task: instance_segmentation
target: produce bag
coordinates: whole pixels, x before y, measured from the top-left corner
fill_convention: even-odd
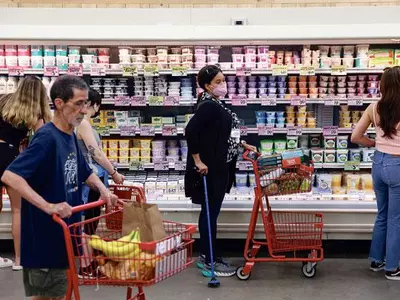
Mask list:
[[[141,242],[149,242],[156,241],[162,239],[166,237],[166,233],[164,228],[163,221],[162,217],[158,209],[157,205],[153,204],[149,204],[133,202],[124,203],[123,211],[122,230],[122,236],[129,234],[133,230],[137,230],[140,232]]]

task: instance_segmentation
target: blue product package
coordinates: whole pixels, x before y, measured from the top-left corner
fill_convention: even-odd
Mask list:
[[[289,159],[297,157],[301,157],[303,156],[303,152],[302,149],[296,149],[292,150],[287,150],[281,153],[282,159]]]

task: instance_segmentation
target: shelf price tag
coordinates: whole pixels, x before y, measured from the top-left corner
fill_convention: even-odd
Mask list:
[[[165,136],[177,136],[177,127],[174,125],[163,125],[162,131],[162,135]]]
[[[180,102],[180,97],[178,96],[166,96],[164,100],[164,106],[179,106]]]
[[[338,98],[325,98],[324,101],[325,106],[340,106],[340,99]]]
[[[107,126],[98,126],[96,130],[99,135],[102,136],[110,136],[110,128]]]
[[[249,171],[253,169],[253,167],[251,163],[246,161],[239,161],[237,164],[238,169],[241,171]]]
[[[347,171],[359,171],[360,169],[360,162],[358,161],[348,161],[344,163],[344,170]]]
[[[359,96],[357,96],[355,97],[349,98],[348,101],[348,105],[351,106],[362,106],[363,104],[363,98]]]
[[[301,66],[300,69],[300,75],[303,76],[311,76],[316,74],[315,67],[313,66]]]
[[[148,65],[144,67],[144,76],[149,77],[155,77],[159,76],[159,71],[158,66],[154,65]]]
[[[252,70],[251,68],[247,68],[243,67],[241,68],[237,68],[236,71],[236,76],[240,77],[247,76],[251,76],[251,72]]]
[[[44,76],[55,77],[59,76],[59,67],[55,66],[50,66],[52,67],[46,66],[48,67],[44,67]]]
[[[67,74],[77,76],[83,76],[83,70],[82,66],[69,66],[67,72]]]
[[[129,164],[129,170],[132,171],[142,171],[144,170],[144,166],[142,162],[138,161],[131,161]]]
[[[296,126],[291,126],[287,127],[287,135],[290,136],[301,136],[302,134],[302,127]]]
[[[127,96],[118,96],[120,97],[116,97],[115,100],[114,105],[117,106],[130,106],[131,104],[131,98]]]
[[[331,67],[331,75],[336,76],[343,76],[347,75],[347,70],[346,66],[340,65],[335,65]]]
[[[248,127],[246,126],[240,126],[240,136],[247,136],[248,134]]]
[[[288,74],[288,66],[284,65],[273,65],[272,68],[272,75],[275,76],[287,76]]]
[[[151,96],[148,98],[149,106],[163,106],[164,104],[164,97],[160,96]]]
[[[323,127],[323,136],[337,136],[338,134],[338,126],[327,126]]]
[[[272,126],[268,125],[263,125],[259,127],[258,128],[258,135],[263,136],[270,136],[274,135],[274,128],[272,124]]]
[[[155,136],[155,130],[154,126],[150,125],[141,125],[140,130],[140,135],[143,136]]]
[[[240,96],[234,95],[232,98],[232,105],[235,106],[247,106],[247,98]]]
[[[276,106],[277,104],[277,102],[276,95],[273,96],[263,95],[261,99],[261,105],[264,106]]]
[[[186,163],[182,161],[178,161],[176,162],[175,162],[174,166],[175,170],[180,171],[185,171],[186,169]]]
[[[133,96],[131,99],[131,105],[134,106],[146,106],[146,98],[143,96]]]
[[[167,162],[155,162],[154,165],[154,170],[157,171],[165,171],[169,170],[169,163]]]
[[[106,68],[103,66],[95,64],[93,64],[90,69],[90,75],[93,76],[105,76],[106,74]]]
[[[173,66],[171,72],[172,70],[172,76],[187,76],[188,68],[183,66]]]
[[[294,106],[305,106],[307,103],[307,98],[304,96],[292,96],[290,100],[291,105]]]
[[[24,68],[19,66],[14,66],[16,67],[9,67],[8,70],[8,75],[11,76],[24,76]]]
[[[135,126],[130,125],[126,125],[124,126],[120,126],[120,135],[123,136],[134,136],[136,135],[137,127]]]
[[[138,72],[137,67],[127,66],[122,66],[122,75],[125,77],[131,77],[138,76]]]

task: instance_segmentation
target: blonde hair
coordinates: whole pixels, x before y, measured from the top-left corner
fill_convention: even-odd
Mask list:
[[[49,105],[49,99],[47,95],[46,89],[40,79],[34,76],[28,76],[21,81],[15,93],[4,95],[0,100],[0,113],[4,121],[9,123],[14,127],[26,126],[29,129],[33,129],[39,120],[41,119],[45,122],[51,121],[51,115]]]

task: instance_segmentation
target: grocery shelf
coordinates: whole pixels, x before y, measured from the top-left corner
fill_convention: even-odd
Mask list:
[[[345,166],[345,164],[343,163],[315,163],[314,166],[317,169],[343,169]],[[372,167],[372,162],[360,162],[360,166],[359,164],[360,169],[371,169]]]

